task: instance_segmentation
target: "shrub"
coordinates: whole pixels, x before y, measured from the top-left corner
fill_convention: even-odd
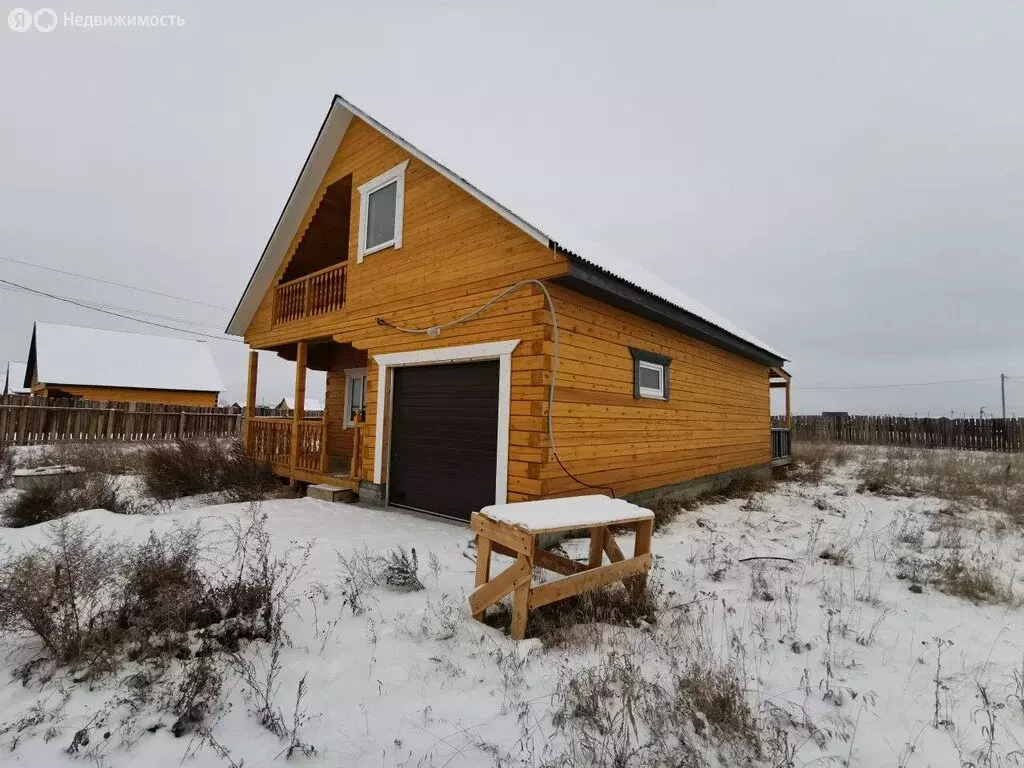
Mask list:
[[[12,445],[7,443],[0,443],[0,489],[6,488],[11,483],[15,466],[14,450]]]
[[[794,441],[792,449],[793,463],[792,470],[795,477],[801,481],[817,484],[823,482],[827,476],[831,466],[839,468],[849,461],[851,452],[847,447],[832,443],[813,441]]]
[[[14,496],[3,509],[4,524],[10,527],[23,527],[61,518],[78,511],[93,509],[104,509],[120,514],[132,514],[139,511],[138,505],[127,496],[119,492],[116,481],[106,476],[81,473],[67,476],[61,480],[33,486]]]
[[[165,500],[217,492],[223,493],[228,501],[238,502],[264,499],[282,488],[268,465],[256,461],[246,455],[239,441],[224,442],[213,439],[180,439],[172,443],[151,445],[143,450],[141,460],[141,473],[146,492],[155,499]]]
[[[276,557],[271,551],[265,516],[256,507],[248,518],[228,527],[226,540],[207,550],[198,527],[178,527],[161,536],[152,534],[146,542],[133,545],[104,541],[98,531],[88,529],[79,521],[59,520],[49,532],[50,544],[9,557],[0,566],[0,634],[29,634],[39,639],[59,664],[102,657],[111,669],[120,650],[135,658],[173,654],[188,658],[187,632],[198,632],[207,644],[230,651],[237,650],[239,639],[267,639],[280,633],[280,617],[288,602],[289,589],[308,559],[309,546],[290,558]],[[229,564],[220,568],[203,567],[217,560]]]
[[[115,641],[116,630],[106,618],[108,607],[115,597],[119,572],[125,550],[120,544],[103,540],[98,531],[90,531],[82,523],[60,520],[48,532],[49,545],[18,554],[0,565],[0,630],[32,634],[42,642],[56,661],[64,663],[76,660],[89,650],[99,650]]]

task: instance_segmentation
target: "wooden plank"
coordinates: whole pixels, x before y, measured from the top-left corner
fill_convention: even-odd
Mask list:
[[[473,532],[486,538],[504,545],[519,554],[533,555],[535,537],[532,533],[500,523],[493,521],[477,512],[472,514],[470,524],[470,528]]]
[[[486,609],[500,600],[514,590],[526,583],[528,589],[532,576],[532,568],[528,557],[521,555],[515,563],[492,579],[475,589],[468,598],[470,613],[475,617],[482,615]]]
[[[533,561],[535,566],[563,575],[567,576],[582,572],[588,569],[588,566],[563,556],[542,548],[535,548],[533,554]]]
[[[614,535],[610,529],[606,529],[604,540],[604,550],[607,554],[612,563],[623,561],[625,558],[616,540]]]
[[[528,620],[529,602],[531,591],[532,568],[529,576],[515,587],[512,617],[510,629],[510,635],[512,639],[521,640],[525,638]]]
[[[475,577],[475,587],[478,588],[484,584],[489,580],[490,576],[491,549],[492,545],[489,539],[477,535],[476,539],[477,555]]]
[[[644,555],[582,572],[550,583],[531,588],[529,599],[529,608],[533,609],[593,589],[604,586],[631,576],[646,573],[650,568],[652,561],[652,555],[648,553]]]
[[[603,563],[604,545],[604,540],[608,530],[607,526],[596,526],[591,529],[589,553],[589,567],[594,568],[598,567]]]

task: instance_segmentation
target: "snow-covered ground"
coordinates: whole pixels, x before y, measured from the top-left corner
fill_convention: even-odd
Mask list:
[[[297,599],[284,624],[292,643],[281,650],[283,666],[276,695],[288,722],[292,721],[297,684],[306,675],[301,737],[317,754],[292,758],[302,764],[353,766],[561,765],[579,739],[565,718],[554,718],[567,682],[582,670],[605,664],[612,649],[627,654],[654,680],[672,675],[674,656],[726,660],[742,672],[746,697],[764,725],[781,728],[795,765],[940,766],[1024,764],[1024,613],[1016,601],[980,604],[945,594],[920,576],[956,542],[967,561],[991,563],[1002,586],[1024,595],[1024,538],[997,515],[979,510],[946,514],[948,503],[933,498],[891,499],[857,493],[851,465],[816,485],[788,482],[755,498],[705,505],[657,531],[652,545],[664,604],[655,625],[583,627],[578,641],[545,648],[539,639],[517,642],[467,616],[465,597],[472,588],[475,553],[466,527],[406,513],[300,499],[263,502],[275,548],[287,556],[313,541],[308,562],[292,589]],[[169,733],[174,718],[155,707],[132,713],[122,699],[130,664],[102,680],[77,682],[60,676],[25,686],[9,672],[39,651],[28,640],[6,640],[0,660],[0,738],[4,765],[47,766],[93,762],[114,766],[262,766],[284,761],[286,744],[256,722],[242,684],[227,671],[221,703],[210,718],[215,744]],[[353,612],[337,557],[396,548],[416,549],[423,591],[399,593],[380,586],[362,596],[363,613]],[[109,536],[137,540],[195,521],[212,530],[252,514],[247,505],[181,506],[153,516],[119,516],[98,509],[74,515]],[[45,541],[46,526],[0,530],[0,540],[14,550]],[[734,765],[713,737],[695,737],[692,747],[711,765]],[[260,670],[267,661],[266,643],[254,642],[242,651]],[[82,727],[90,727],[91,743],[72,756],[64,752]],[[586,559],[587,542],[573,539],[563,544],[572,557]],[[642,750],[623,765],[645,765]],[[633,542],[624,535],[619,544],[628,553]],[[509,562],[496,556],[494,569]]]

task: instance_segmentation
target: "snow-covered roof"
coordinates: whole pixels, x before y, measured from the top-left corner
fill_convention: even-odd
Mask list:
[[[306,412],[315,411],[324,411],[324,405],[321,401],[308,397],[304,399],[304,409]],[[281,400],[283,407],[289,410],[294,410],[295,404],[295,397],[286,397]],[[280,403],[278,407],[282,407]]]
[[[7,365],[3,387],[0,394],[28,394],[31,388],[25,384],[27,364],[23,362],[10,361]]]
[[[353,117],[364,121],[421,161],[545,246],[554,247],[640,290],[710,324],[774,357],[784,359],[782,355],[760,339],[727,321],[659,276],[621,256],[609,254],[599,246],[574,237],[569,222],[550,221],[551,212],[533,203],[523,193],[513,194],[509,183],[502,204],[460,175],[472,168],[471,155],[458,141],[450,141],[447,146],[431,148],[445,158],[444,165],[340,96],[336,95],[292,192],[227,328],[228,334],[243,335],[279,266]],[[490,174],[487,179],[489,189],[499,195],[503,194],[500,174]],[[520,173],[517,163],[508,163],[509,173]],[[508,146],[494,148],[507,156]]]
[[[50,385],[72,385],[211,392],[221,392],[223,385],[207,343],[203,341],[50,323],[36,322],[29,354],[29,369],[35,370],[38,382]]]

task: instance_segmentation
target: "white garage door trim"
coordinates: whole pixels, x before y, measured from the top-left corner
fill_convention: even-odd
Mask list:
[[[378,367],[378,375],[374,459],[374,482],[379,485],[382,481],[384,440],[384,413],[386,404],[388,369],[402,366],[425,365],[498,359],[499,363],[499,379],[495,492],[495,504],[505,504],[507,499],[511,382],[511,355],[521,341],[517,339],[494,342],[373,355]]]

